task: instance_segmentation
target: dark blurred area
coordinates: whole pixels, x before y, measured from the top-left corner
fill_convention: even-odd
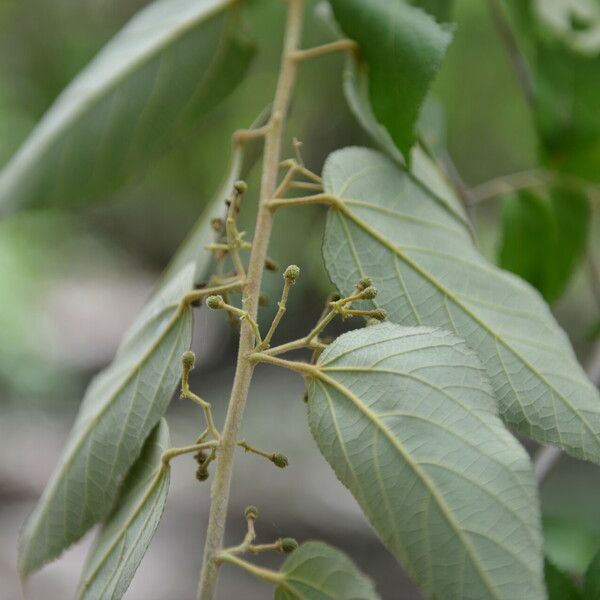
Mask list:
[[[247,26],[261,45],[249,76],[227,101],[118,195],[91,206],[68,211],[37,209],[0,221],[0,600],[20,598],[16,561],[18,530],[42,491],[58,458],[88,380],[111,360],[122,335],[152,291],[161,272],[218,184],[228,161],[231,132],[249,125],[272,97],[281,41],[283,2],[257,2],[252,5]],[[243,435],[258,446],[280,451],[290,457],[290,468],[280,471],[254,457],[240,454],[237,461],[228,537],[233,544],[244,534],[243,506],[253,503],[261,509],[258,531],[261,542],[287,534],[302,540],[318,537],[343,549],[374,579],[383,598],[407,600],[420,596],[372,531],[349,493],[341,486],[313,444],[305,417],[301,379],[266,367],[260,369],[251,393]],[[537,167],[535,131],[528,111],[484,1],[459,0],[455,10],[456,35],[433,92],[445,111],[447,150],[469,188],[501,175]],[[0,165],[10,157],[60,91],[144,2],[137,0],[2,0],[0,7]],[[196,482],[192,458],[176,463],[165,517],[126,597],[136,600],[184,600],[193,596],[201,560],[210,484]],[[580,574],[600,542],[600,480],[596,466],[563,459],[542,490],[548,553],[558,565]],[[289,127],[287,150],[292,155],[291,136],[301,138],[304,161],[317,173],[329,152],[349,144],[368,143],[349,113],[342,92],[342,57],[332,55],[302,66]],[[320,250],[324,213],[317,208],[279,214],[270,252],[281,266],[296,262],[303,270],[277,337],[284,340],[300,337],[313,325],[332,286],[322,264]],[[214,405],[218,422],[222,422],[234,366],[237,336],[220,316],[198,310],[193,345],[200,360],[191,385]],[[599,314],[583,265],[553,308],[584,363],[594,348],[588,332]],[[72,596],[91,536],[32,579],[26,597],[62,600]],[[482,250],[493,261],[497,255],[499,203],[488,201],[471,210]],[[270,588],[231,568],[224,568],[219,598],[270,598]],[[175,445],[186,445],[202,422],[195,408],[175,399],[168,414]],[[329,41],[327,30],[310,8],[304,44],[308,46]],[[258,185],[256,168],[242,212],[243,226],[251,231]],[[260,316],[267,324],[280,289],[281,274],[266,274],[265,291],[273,300]],[[600,221],[595,211],[591,235],[592,253],[600,259]]]

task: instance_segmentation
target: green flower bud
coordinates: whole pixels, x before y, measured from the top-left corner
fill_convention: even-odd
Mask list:
[[[289,464],[288,458],[284,455],[280,454],[274,454],[271,460],[277,467],[282,468],[286,468]]]
[[[291,265],[287,267],[284,273],[284,277],[286,281],[292,284],[296,282],[300,275],[300,268],[296,265]]]
[[[359,291],[365,290],[366,289],[371,286],[372,286],[372,279],[369,277],[364,277],[358,282],[356,286]]]
[[[282,552],[287,553],[292,553],[297,549],[299,545],[297,541],[293,538],[288,537],[281,540],[281,548]]]
[[[251,519],[256,520],[258,517],[258,510],[256,506],[250,505],[252,506],[248,506],[245,510],[245,515],[246,519]]]
[[[182,364],[184,368],[188,371],[192,370],[194,368],[195,362],[195,354],[191,351],[187,351],[183,353],[182,358]]]
[[[224,303],[223,297],[219,295],[215,295],[217,296],[209,296],[206,301],[206,305],[211,309],[216,310],[222,308],[222,307]]]
[[[271,271],[273,272],[278,271],[279,267],[277,263],[272,259],[268,257],[265,260],[264,265],[266,270]]]
[[[246,192],[248,187],[245,181],[239,180],[234,184],[234,188],[237,193],[241,195],[245,193]]]
[[[378,292],[378,290],[374,287],[370,286],[366,288],[360,293],[361,298],[364,299],[369,300],[373,299],[377,296]]]
[[[269,299],[268,295],[264,294],[260,294],[259,299],[259,306],[264,307],[268,306],[269,304]]]
[[[387,316],[387,312],[383,309],[382,310],[381,308],[374,311],[373,310],[372,317],[378,321],[382,321],[386,320]]]

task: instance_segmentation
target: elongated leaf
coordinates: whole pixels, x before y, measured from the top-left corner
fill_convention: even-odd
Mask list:
[[[333,280],[343,293],[350,293],[356,281],[368,274],[380,291],[376,303],[387,310],[391,320],[402,324],[441,326],[456,332],[478,353],[489,375],[504,421],[540,442],[558,445],[574,456],[600,462],[600,397],[578,364],[568,340],[537,293],[525,282],[491,265],[479,254],[463,224],[432,196],[415,183],[409,174],[385,157],[370,150],[355,148],[334,153],[326,162],[323,187],[340,201],[328,216],[324,247],[325,262]]]
[[[358,43],[369,70],[369,95],[377,121],[386,128],[398,149],[406,156],[414,141],[414,127],[429,87],[439,68],[452,36],[450,29],[437,24],[433,18],[421,10],[400,1],[378,0],[330,0],[335,17],[344,33]]]
[[[181,354],[190,347],[192,328],[192,309],[181,305],[180,300],[193,286],[194,265],[189,264],[160,292],[142,312],[124,340],[112,364],[95,378],[88,389],[62,457],[42,497],[22,532],[19,565],[21,575],[25,577],[58,555],[110,512],[126,474],[139,455],[145,440],[165,411],[179,379]]]
[[[558,298],[564,290],[586,249],[590,211],[588,200],[585,195],[575,190],[557,187],[544,194],[525,191],[505,200],[503,208],[503,238],[499,253],[499,262],[500,266],[517,274],[536,287],[549,302]]]
[[[32,203],[70,203],[99,198],[112,192],[130,178],[136,168],[147,166],[149,160],[161,154],[190,121],[203,115],[227,95],[242,78],[253,53],[252,47],[237,36],[235,19],[228,9],[237,0],[157,0],[133,18],[63,92],[0,175],[0,212]]]
[[[547,560],[545,562],[545,581],[548,594],[548,600],[581,600],[582,596],[571,578],[566,574],[561,571],[551,562]]]
[[[584,589],[584,600],[598,600],[600,597],[600,550],[595,554],[586,571]]]
[[[230,197],[234,184],[237,180],[247,178],[260,155],[263,145],[263,139],[258,138],[246,141],[243,145],[235,145],[233,149],[229,167],[221,185],[210,201],[169,264],[162,277],[162,286],[180,271],[183,266],[190,262],[195,263],[195,283],[201,283],[203,278],[206,277],[212,258],[212,254],[204,249],[206,245],[212,242],[212,236],[211,219],[224,212],[225,200]],[[265,125],[270,114],[270,110],[264,110],[249,129],[255,129]]]
[[[344,553],[322,542],[306,542],[288,557],[281,569],[281,573],[285,575],[285,580],[278,587],[275,593],[275,600],[378,600],[379,596],[375,592],[372,582],[358,570],[354,564]]]
[[[78,597],[84,599],[118,600],[122,597],[129,585],[150,543],[162,515],[168,492],[170,475],[169,467],[161,463],[161,456],[170,445],[168,427],[166,421],[162,419],[148,438],[140,456],[127,476],[116,503],[116,509],[104,524],[92,549],[84,571]]]
[[[309,390],[309,421],[315,441],[343,484],[348,487],[385,543],[419,583],[429,598],[493,598],[510,600],[544,598],[541,529],[536,488],[528,455],[498,419],[493,395],[481,363],[465,342],[449,332],[427,328],[408,328],[388,323],[341,335],[320,357]]]

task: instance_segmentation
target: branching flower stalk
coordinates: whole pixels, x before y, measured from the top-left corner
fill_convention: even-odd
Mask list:
[[[265,143],[259,208],[246,279],[243,290],[243,308],[250,317],[242,321],[236,371],[229,405],[221,440],[211,492],[211,504],[202,567],[197,596],[198,600],[211,600],[214,596],[218,579],[219,563],[217,557],[222,547],[228,506],[235,449],[254,368],[254,364],[247,357],[254,349],[255,335],[250,319],[256,321],[263,273],[272,228],[273,214],[268,204],[275,192],[281,157],[282,138],[298,64],[294,57],[300,46],[303,24],[304,0],[287,0],[288,4],[282,61],[270,122],[264,132]]]

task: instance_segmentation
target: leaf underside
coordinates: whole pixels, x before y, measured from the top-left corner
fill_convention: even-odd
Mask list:
[[[145,440],[165,411],[180,377],[181,354],[190,348],[192,329],[192,312],[190,307],[180,308],[180,300],[193,286],[194,264],[189,264],[146,306],[126,336],[112,364],[94,379],[88,389],[61,459],[36,508],[28,520],[21,535],[19,566],[21,576],[25,577],[59,555],[64,550],[83,536],[92,526],[106,517],[112,509],[123,480],[140,453]]]
[[[321,542],[312,541],[304,543],[288,557],[281,569],[281,573],[285,576],[285,581],[275,590],[275,600],[378,600],[379,596],[375,592],[372,582],[360,572],[351,560],[344,554],[338,550]]]
[[[407,325],[441,326],[461,336],[479,356],[487,371],[504,421],[541,443],[555,444],[576,457],[600,463],[600,398],[598,392],[588,380],[577,361],[567,338],[536,291],[520,279],[489,264],[477,250],[466,227],[433,195],[415,182],[405,170],[379,153],[362,148],[348,148],[329,156],[324,172],[325,192],[341,199],[341,207],[331,209],[328,216],[323,250],[326,265],[333,281],[343,294],[349,294],[360,277],[370,276],[380,291],[375,305],[385,308],[391,321]]]
[[[168,492],[170,475],[170,468],[161,464],[161,456],[170,446],[168,427],[166,420],[162,419],[147,439],[141,454],[129,473],[123,485],[116,503],[116,509],[105,522],[88,557],[84,570],[78,595],[80,599],[118,600],[124,595],[151,541],[162,515]]]
[[[431,598],[454,598],[545,599],[543,584],[542,541],[537,492],[528,455],[498,419],[493,395],[481,363],[465,342],[447,331],[424,328],[409,328],[387,323],[341,335],[319,358],[309,389],[309,421],[315,441],[343,484],[349,488],[383,541]]]
[[[158,0],[141,11],[119,32],[61,94],[0,175],[0,212],[6,212],[29,204],[61,205],[78,203],[107,196],[128,181],[138,168],[144,168],[182,138],[186,129],[222,100],[241,80],[254,53],[253,47],[237,36],[234,16],[227,9],[236,0]]]

